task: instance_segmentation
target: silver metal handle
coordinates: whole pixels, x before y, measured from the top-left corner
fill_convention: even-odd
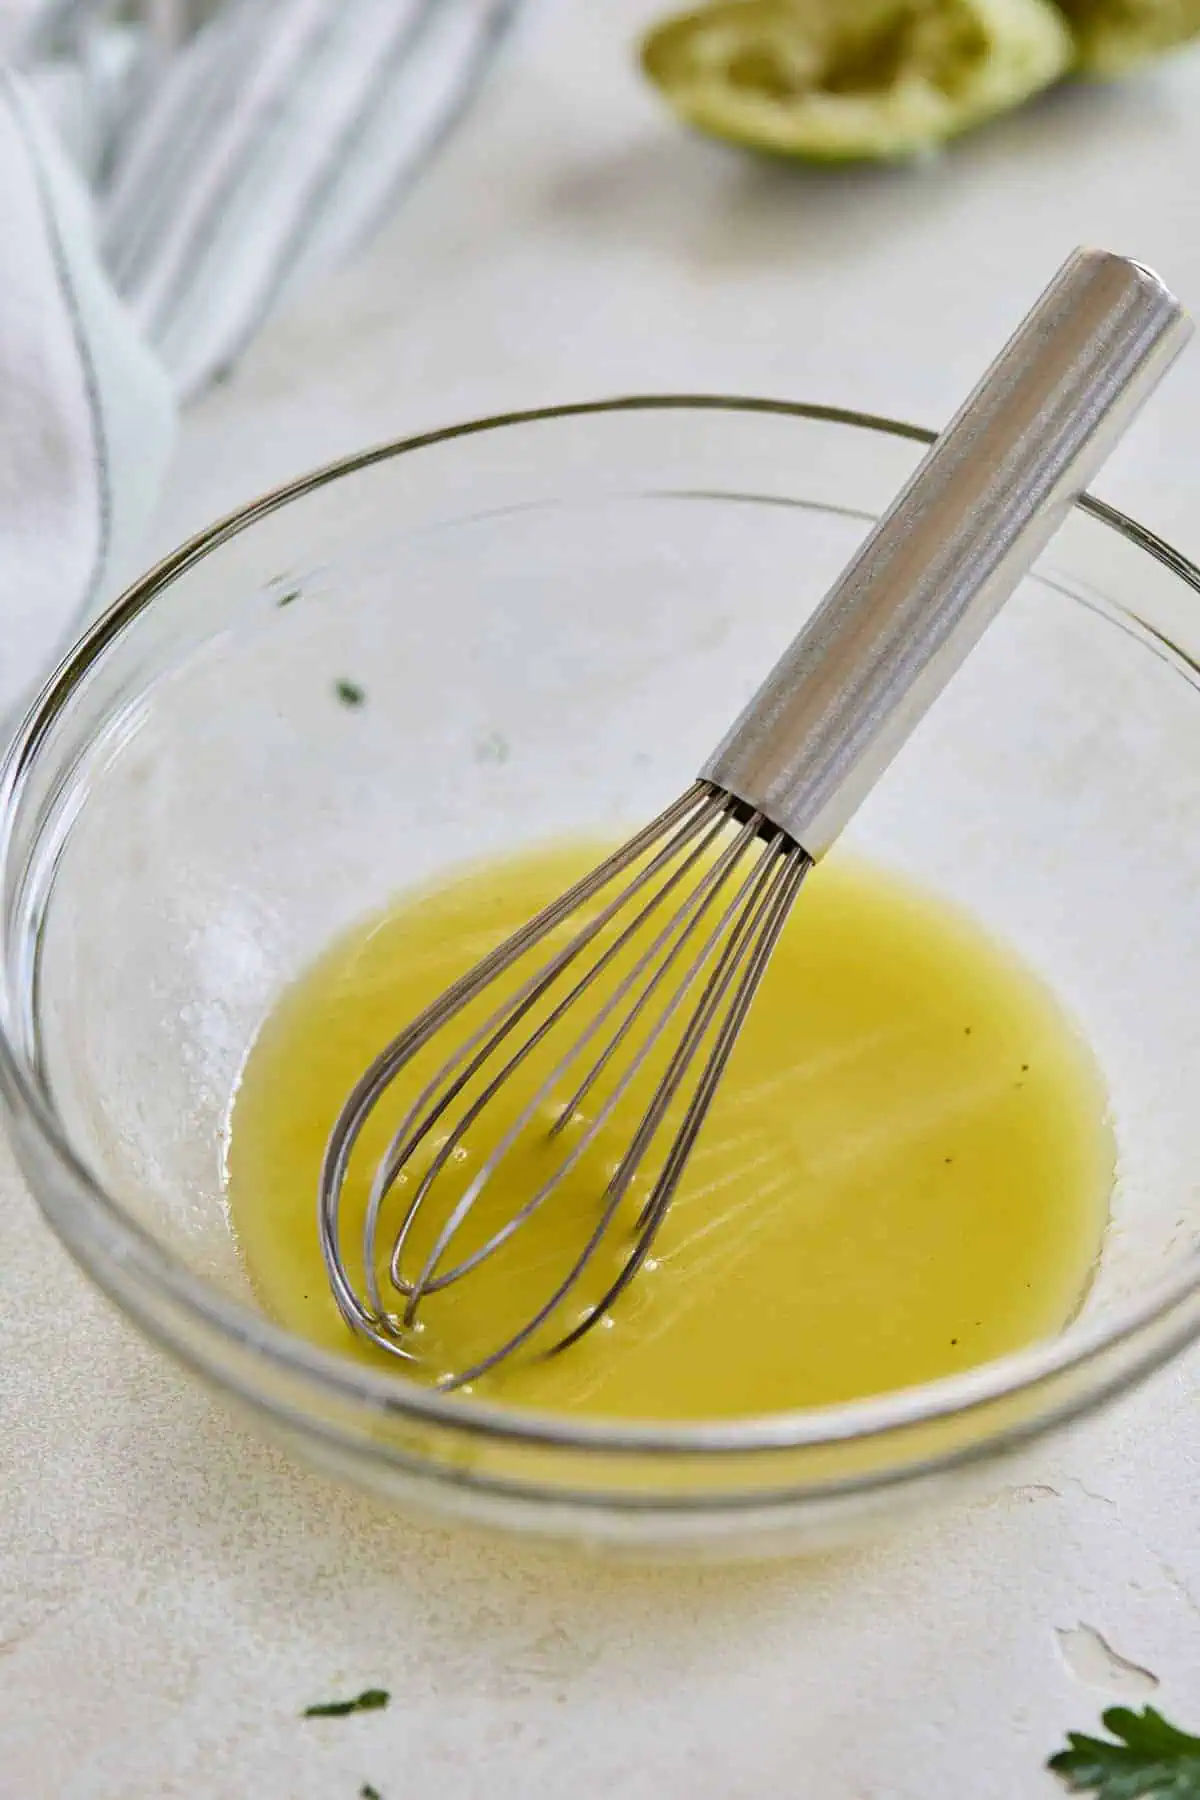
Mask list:
[[[1193,332],[1192,321],[1152,271],[1110,253],[1081,249],[1073,254],[730,730],[700,773],[789,833],[815,859],[828,849],[1034,561]]]

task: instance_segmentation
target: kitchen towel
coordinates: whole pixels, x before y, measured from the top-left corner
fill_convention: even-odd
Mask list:
[[[87,198],[22,81],[0,68],[0,187],[5,199],[5,269],[0,298],[0,719],[8,718],[24,690],[73,628],[99,607],[128,565],[157,492],[173,435],[174,399],[167,376],[120,303],[97,256]]]
[[[0,710],[4,717],[69,632],[100,607],[137,565],[137,547],[170,453],[175,407],[230,367],[281,299],[362,244],[461,116],[503,37],[518,0],[145,0],[140,6],[99,0],[0,1],[0,182],[6,198],[6,277],[0,293]]]

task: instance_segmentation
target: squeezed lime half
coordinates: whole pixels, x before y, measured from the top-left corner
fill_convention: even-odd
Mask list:
[[[1057,0],[1074,34],[1077,48],[1077,66],[1082,73],[1113,79],[1200,36],[1200,0]]]
[[[1075,48],[1062,14],[1049,0],[719,0],[701,9],[666,21],[651,32],[642,46],[642,67],[681,118],[702,131],[767,152],[821,161],[910,158],[934,148],[950,137],[1015,106],[1060,78],[1075,62]]]

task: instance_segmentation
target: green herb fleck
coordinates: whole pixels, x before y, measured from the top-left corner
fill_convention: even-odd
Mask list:
[[[1177,1729],[1150,1706],[1141,1713],[1117,1707],[1103,1713],[1102,1724],[1116,1742],[1072,1732],[1068,1734],[1069,1748],[1050,1758],[1048,1765],[1072,1792],[1091,1792],[1103,1800],[1200,1800],[1200,1739]]]
[[[372,1688],[363,1691],[353,1699],[315,1704],[305,1708],[302,1716],[306,1718],[329,1717],[342,1717],[353,1713],[380,1710],[388,1706],[391,1697],[387,1690]]]
[[[476,741],[474,753],[477,763],[504,764],[510,759],[511,749],[507,739],[498,731],[492,731]]]
[[[301,597],[301,589],[296,587],[287,590],[277,597],[275,604],[279,608],[285,608]]]
[[[365,703],[366,697],[365,691],[358,683],[341,677],[335,684],[335,695],[344,706],[353,709],[359,708]]]
[[[359,1791],[359,1800],[382,1800],[382,1797],[377,1789],[369,1783],[364,1783]]]

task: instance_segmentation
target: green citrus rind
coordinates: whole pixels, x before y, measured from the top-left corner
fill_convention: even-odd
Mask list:
[[[681,119],[701,131],[767,153],[821,162],[886,161],[920,157],[965,130],[1014,108],[1067,74],[1077,59],[1075,46],[1062,14],[1049,0],[715,0],[714,4],[667,20],[649,33],[642,46],[642,68]]]
[[[1113,80],[1200,37],[1200,0],[1057,0],[1076,41],[1078,73]]]

